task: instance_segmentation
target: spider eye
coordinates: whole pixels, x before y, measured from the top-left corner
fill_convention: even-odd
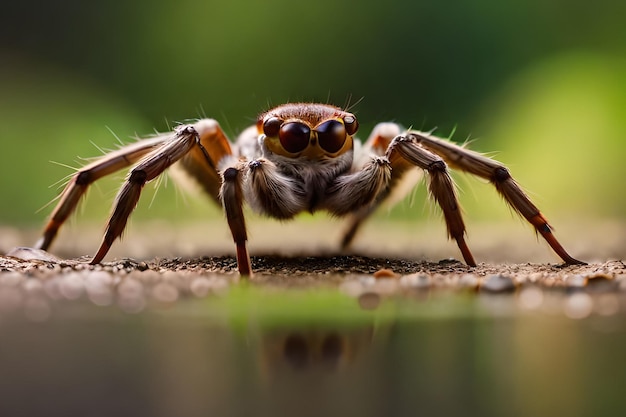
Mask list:
[[[279,135],[280,143],[287,152],[292,153],[297,153],[303,151],[308,147],[310,138],[310,128],[303,123],[295,122],[290,122],[282,125],[279,130]]]
[[[279,130],[283,122],[280,118],[276,117],[271,117],[263,122],[263,132],[266,136],[271,137],[275,137],[279,134]]]
[[[329,120],[319,125],[316,129],[319,145],[323,149],[327,152],[332,153],[338,152],[343,146],[346,140],[347,134],[345,126],[342,122],[332,119],[334,120]]]
[[[347,114],[343,119],[346,130],[348,135],[354,135],[358,129],[359,125],[357,120],[355,116],[351,114]]]

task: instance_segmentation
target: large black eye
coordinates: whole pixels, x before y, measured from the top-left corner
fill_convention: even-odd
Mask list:
[[[328,120],[317,127],[316,129],[319,144],[322,149],[329,153],[336,153],[342,148],[346,140],[346,129],[343,123],[337,120]]]
[[[310,128],[303,123],[295,122],[289,122],[282,125],[279,130],[279,135],[280,143],[287,152],[292,153],[298,153],[306,149],[309,144],[310,136]]]
[[[283,122],[280,118],[276,117],[271,117],[263,122],[263,131],[266,136],[271,137],[276,137]]]
[[[355,116],[351,114],[348,114],[343,118],[346,130],[349,135],[354,135],[358,129],[358,122]]]

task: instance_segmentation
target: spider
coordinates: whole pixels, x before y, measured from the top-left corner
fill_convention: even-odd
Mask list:
[[[355,138],[359,123],[353,114],[331,105],[310,103],[288,103],[260,114],[255,125],[243,131],[234,144],[230,143],[217,121],[209,118],[177,127],[174,131],[138,141],[107,154],[78,170],[65,187],[37,245],[39,249],[47,250],[64,222],[73,211],[91,183],[122,168],[132,166],[115,200],[102,242],[90,264],[101,262],[116,239],[120,237],[146,183],[160,175],[174,163],[199,183],[204,191],[223,208],[236,248],[237,269],[242,276],[252,276],[243,206],[245,201],[256,212],[278,219],[291,219],[299,212],[325,210],[334,215],[349,217],[349,225],[340,245],[345,248],[350,244],[360,226],[384,201],[391,199],[392,195],[417,167],[427,173],[429,192],[443,212],[449,238],[455,240],[467,265],[477,266],[465,239],[465,227],[454,184],[449,172],[451,167],[489,180],[515,212],[529,221],[567,265],[584,263],[569,255],[557,240],[546,219],[511,176],[508,169],[499,162],[429,133],[412,130],[404,131],[396,123],[379,123],[363,145]]]

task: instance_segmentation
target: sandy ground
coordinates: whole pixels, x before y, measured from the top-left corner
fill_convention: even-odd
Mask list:
[[[613,222],[596,222],[592,225],[566,228],[557,236],[575,257],[587,261],[588,265],[565,265],[526,227],[479,225],[474,227],[468,241],[479,263],[478,267],[469,267],[455,258],[459,257],[455,243],[446,241],[441,225],[416,225],[414,231],[393,222],[368,224],[348,253],[340,253],[335,245],[342,229],[333,221],[281,224],[261,221],[250,225],[250,248],[254,275],[249,281],[254,285],[287,289],[318,287],[336,288],[345,293],[376,305],[379,296],[412,294],[416,291],[453,290],[470,290],[483,293],[520,293],[527,289],[556,290],[566,294],[620,294],[606,306],[609,311],[626,309],[626,264],[622,261],[626,240],[625,225]],[[46,315],[49,300],[89,298],[95,304],[118,304],[130,311],[143,309],[150,301],[173,302],[189,296],[200,297],[226,290],[240,281],[227,228],[221,223],[173,227],[162,222],[132,226],[124,241],[117,243],[102,265],[91,266],[87,262],[100,240],[98,228],[83,225],[68,227],[61,235],[53,248],[54,254],[18,247],[36,241],[38,231],[27,231],[6,227],[2,230],[0,265],[0,309],[7,310],[33,305],[34,316]],[[592,298],[578,302],[591,313]]]

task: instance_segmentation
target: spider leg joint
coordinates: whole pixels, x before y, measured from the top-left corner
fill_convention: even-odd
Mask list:
[[[223,176],[225,181],[231,181],[235,180],[238,175],[239,171],[235,168],[233,167],[229,167],[231,168],[227,168],[223,173]]]

